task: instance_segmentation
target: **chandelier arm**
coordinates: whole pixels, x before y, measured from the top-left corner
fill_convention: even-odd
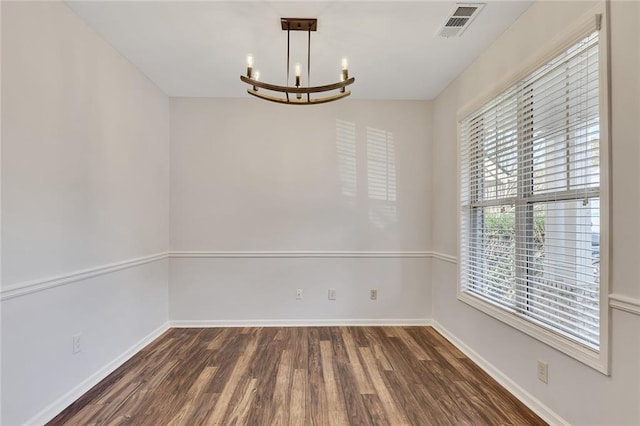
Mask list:
[[[326,97],[307,100],[299,100],[292,98],[282,98],[265,94],[260,92],[249,89],[247,89],[247,93],[256,97],[273,102],[282,104],[295,105],[313,105],[331,102],[345,97],[350,95],[352,93],[349,91]]]
[[[240,79],[247,84],[268,90],[284,93],[317,93],[340,89],[354,83],[355,81],[355,77],[351,77],[345,81],[321,86],[301,87],[283,86],[275,85],[252,79],[241,74]]]

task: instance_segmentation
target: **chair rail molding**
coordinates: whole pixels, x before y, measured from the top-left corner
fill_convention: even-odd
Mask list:
[[[458,260],[456,256],[450,255],[436,251],[430,251],[431,255],[430,257],[449,263],[453,264],[457,264]]]
[[[620,294],[613,293],[609,295],[609,306],[612,308],[630,313],[637,315],[640,315],[640,298],[636,298]]]
[[[0,301],[22,296],[50,289],[102,275],[137,266],[161,260],[167,258],[168,252],[162,252],[154,254],[99,266],[76,271],[69,273],[52,277],[34,280],[8,286],[4,288],[0,289]]]
[[[446,254],[427,250],[399,251],[270,251],[171,251],[158,253],[71,272],[64,274],[24,282],[7,286],[0,289],[0,301],[11,299],[50,289],[125,269],[169,258],[271,258],[275,259],[284,258],[410,258],[437,259],[453,264],[457,264],[457,258]]]

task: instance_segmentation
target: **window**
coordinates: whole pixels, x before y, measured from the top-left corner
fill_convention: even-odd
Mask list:
[[[526,327],[579,347],[582,352],[599,353],[601,325],[600,231],[601,181],[599,33],[594,31],[462,120],[460,130],[461,152],[460,289],[461,299],[474,303],[478,301],[503,317],[517,318],[517,324],[527,323]]]

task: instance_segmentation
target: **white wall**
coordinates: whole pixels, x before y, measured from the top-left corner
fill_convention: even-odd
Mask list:
[[[228,321],[244,319],[260,320],[359,319],[422,319],[430,317],[428,260],[423,253],[429,248],[429,185],[430,103],[424,102],[343,101],[333,104],[297,108],[250,100],[171,98],[171,250],[188,257],[171,259],[170,316],[172,320]],[[327,301],[327,288],[337,288],[337,301]],[[379,301],[373,302],[368,299],[371,287],[379,290]],[[303,288],[304,300],[295,301],[295,288]],[[194,251],[217,252],[193,259]],[[388,252],[384,258],[371,258],[371,252]],[[422,257],[408,259],[409,252],[422,252]],[[311,258],[295,257],[312,250]],[[232,258],[210,257],[222,254]],[[379,163],[370,160],[379,155]]]
[[[89,28],[61,2],[2,2],[2,361],[2,425],[20,424],[40,413],[46,421],[47,405],[65,402],[63,396],[166,323],[168,316],[168,263],[166,259],[132,264],[127,261],[168,251],[169,199],[169,102],[166,96]],[[72,335],[82,333],[82,352],[72,356]],[[126,263],[107,270],[100,268],[118,262]]]
[[[435,259],[432,266],[433,308],[434,319],[472,350],[503,373],[514,383],[571,424],[582,425],[640,425],[640,316],[613,309],[611,323],[611,376],[607,377],[512,328],[480,312],[456,299],[456,265]],[[456,196],[456,115],[458,111],[484,93],[501,79],[513,74],[526,64],[531,52],[545,47],[595,4],[583,2],[554,2],[540,1],[533,4],[508,31],[504,34],[438,97],[434,105],[434,141],[431,161],[433,185],[432,190],[432,232],[433,250],[454,256],[457,247]],[[640,3],[614,1],[611,10],[613,133],[612,137],[613,171],[613,292],[635,298],[639,296],[640,225],[637,219],[640,215],[640,177],[637,165],[639,160],[640,74]],[[549,363],[549,383],[545,385],[536,379],[536,362],[539,358]]]

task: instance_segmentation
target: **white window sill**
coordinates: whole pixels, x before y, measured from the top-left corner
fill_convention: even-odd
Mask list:
[[[606,375],[609,375],[609,367],[605,351],[609,348],[601,346],[600,351],[595,351],[577,343],[562,335],[549,330],[514,313],[502,309],[470,293],[462,291],[458,288],[458,299],[463,302],[498,320],[536,339]]]

